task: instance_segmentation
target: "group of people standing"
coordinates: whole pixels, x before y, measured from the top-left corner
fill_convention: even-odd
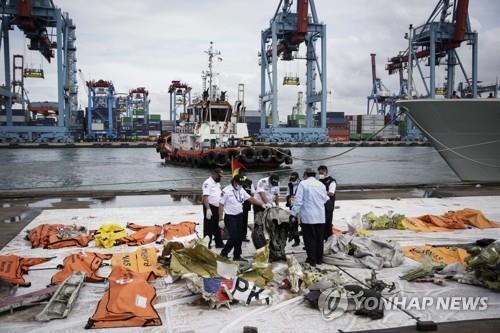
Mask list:
[[[241,256],[242,241],[249,241],[247,235],[249,211],[253,208],[256,221],[266,208],[279,205],[279,175],[273,174],[259,180],[255,187],[248,177],[245,169],[240,169],[238,173],[232,177],[231,184],[222,189],[220,183],[223,171],[217,167],[203,184],[203,193],[204,235],[209,237],[208,247],[211,248],[214,239],[216,248],[222,248],[221,255],[227,257],[234,248],[233,259],[239,261],[244,260]],[[322,263],[323,247],[324,241],[332,235],[332,221],[335,204],[336,180],[329,175],[327,166],[320,166],[316,171],[310,168],[305,169],[302,181],[297,172],[291,172],[287,186],[286,205],[290,210],[291,215],[290,222],[292,230],[291,235],[294,242],[293,246],[298,246],[300,242],[299,224],[301,230],[307,256],[306,262],[313,266]],[[229,238],[224,245],[221,229],[227,229]]]

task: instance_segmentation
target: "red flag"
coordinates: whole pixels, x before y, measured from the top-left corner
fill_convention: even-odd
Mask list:
[[[231,160],[231,165],[232,175],[233,177],[238,174],[240,169],[246,169],[246,167],[240,162],[232,157]]]

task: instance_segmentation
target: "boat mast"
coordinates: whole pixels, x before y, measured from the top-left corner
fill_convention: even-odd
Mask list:
[[[208,93],[209,93],[208,100],[212,100],[214,96],[213,95],[213,76],[218,74],[213,72],[213,60],[214,56],[220,56],[221,52],[220,51],[215,49],[213,45],[213,40],[212,42],[211,40],[209,49],[204,52],[208,54],[208,72],[204,72],[203,71],[202,76],[205,81],[208,76],[208,84],[209,82]],[[218,57],[219,60],[222,60],[222,57]]]

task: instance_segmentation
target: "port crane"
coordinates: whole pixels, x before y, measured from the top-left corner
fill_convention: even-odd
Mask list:
[[[444,60],[446,67],[446,81],[443,93],[447,98],[451,98],[455,90],[456,72],[456,66],[459,66],[471,95],[470,97],[477,97],[478,38],[478,33],[472,30],[468,14],[469,0],[439,0],[425,24],[415,28],[411,25],[405,38],[408,39],[408,48],[394,57],[390,58],[386,68],[389,74],[401,73],[404,68],[408,69],[408,96],[414,96],[414,87],[413,70],[415,66],[421,78],[426,93],[426,97],[435,98],[437,89],[436,88],[436,69]],[[471,75],[469,76],[456,50],[465,43],[472,46],[472,54]],[[421,60],[426,60],[429,67],[428,80],[421,66]]]
[[[8,140],[16,142],[33,140],[40,141],[52,140],[64,142],[71,142],[71,121],[78,110],[78,86],[77,81],[75,32],[76,28],[69,14],[56,7],[52,0],[0,0],[0,17],[2,21],[0,28],[1,44],[4,54],[4,84],[0,87],[1,107],[0,113],[5,116],[5,122],[0,127],[0,141]],[[47,109],[49,105],[57,115],[57,121],[56,126],[31,126],[25,122],[18,125],[13,123],[13,105],[25,99],[13,91],[13,83],[11,79],[11,59],[9,33],[15,27],[22,31],[29,42],[28,49],[32,51],[37,51],[49,62],[55,58],[57,67],[57,102],[32,103],[32,110]],[[42,71],[23,70],[23,77],[36,77],[41,79],[44,75]],[[48,32],[54,28],[54,35]]]
[[[388,88],[384,85],[381,79],[377,77],[376,66],[376,54],[370,54],[371,59],[372,81],[372,89],[370,94],[367,98],[367,115],[374,114],[389,115],[391,120],[391,124],[394,124],[397,111],[396,102],[399,96],[392,94]]]
[[[261,46],[259,63],[261,71],[260,84],[260,106],[261,124],[260,137],[267,141],[308,141],[312,142],[328,140],[326,125],[327,91],[327,70],[326,24],[319,22],[314,0],[296,0],[296,11],[292,10],[293,0],[280,0],[277,8],[268,28],[261,32]],[[279,126],[278,82],[278,60],[287,61],[297,60],[296,54],[301,44],[306,44],[306,94],[305,98],[306,112],[306,127],[290,127],[284,128]],[[319,128],[314,126],[313,116],[318,102],[320,105],[321,119]],[[285,77],[284,84],[297,85],[297,78]],[[270,111],[271,123],[267,128],[267,113],[268,107]],[[321,42],[319,55],[317,54],[316,43],[319,39]],[[316,79],[317,75],[321,84],[321,89],[316,89]],[[308,15],[310,8],[311,16]]]

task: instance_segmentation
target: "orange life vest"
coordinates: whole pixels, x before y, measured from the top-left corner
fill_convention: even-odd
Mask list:
[[[175,238],[183,237],[191,235],[196,232],[196,223],[188,221],[184,221],[176,224],[167,223],[163,225],[164,235],[165,240],[169,241]]]
[[[127,224],[127,228],[136,231],[136,232],[126,237],[122,238],[117,241],[118,244],[126,244],[130,246],[136,246],[148,244],[153,242],[157,240],[157,238],[161,235],[162,231],[162,226],[143,226],[132,223]]]
[[[24,280],[23,275],[27,274],[31,266],[40,264],[50,260],[50,258],[25,258],[14,255],[0,255],[0,278],[12,284],[13,284],[25,287],[29,287],[31,283]]]
[[[71,254],[64,259],[63,264],[63,269],[54,274],[51,280],[51,284],[59,284],[74,273],[79,271],[85,273],[85,281],[98,283],[102,282],[106,279],[96,274],[97,270],[101,267],[103,260],[110,259],[112,255],[110,254],[102,254],[91,252],[81,252],[79,253]]]
[[[42,224],[35,228],[28,231],[26,238],[32,243],[32,248],[36,248],[40,247],[50,249],[56,249],[73,246],[84,247],[88,246],[88,244],[93,238],[93,236],[86,233],[84,228],[80,228],[74,225],[50,224]]]
[[[144,276],[123,267],[115,267],[112,271],[109,277],[109,288],[99,302],[95,313],[88,321],[85,329],[94,328],[135,327],[158,326],[162,325],[160,317],[153,306],[156,300],[156,293],[155,288],[148,283]]]

